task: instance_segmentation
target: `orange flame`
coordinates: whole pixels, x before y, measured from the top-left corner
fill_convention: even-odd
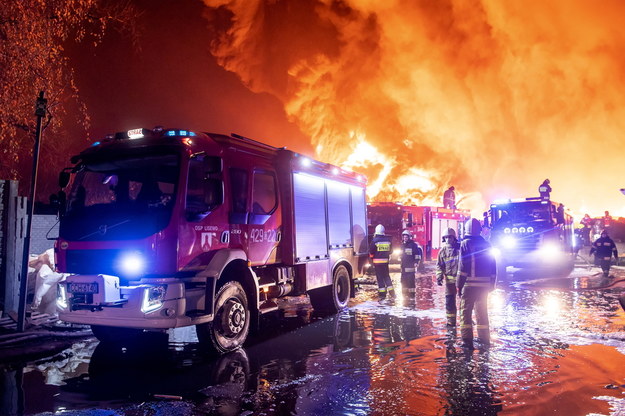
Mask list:
[[[537,196],[537,186],[548,177],[554,189],[552,196],[573,210],[599,216],[607,209],[614,215],[625,216],[624,199],[619,190],[625,183],[620,174],[625,143],[621,136],[625,130],[625,52],[625,28],[619,20],[625,13],[625,3],[618,0],[604,0],[601,5],[581,0],[507,2],[492,0],[452,0],[448,2],[415,2],[356,0],[321,0],[306,2],[243,0],[205,0],[209,20],[222,31],[210,50],[224,68],[237,74],[252,91],[272,93],[282,101],[289,116],[311,139],[319,159],[361,171],[369,176],[370,198],[438,205],[443,192],[451,183],[457,188],[459,207],[472,209],[476,216],[495,198]]]

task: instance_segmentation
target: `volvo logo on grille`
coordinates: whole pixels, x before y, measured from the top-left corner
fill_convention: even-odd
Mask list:
[[[105,224],[99,226],[99,232],[101,235],[105,235],[107,231],[107,225]]]

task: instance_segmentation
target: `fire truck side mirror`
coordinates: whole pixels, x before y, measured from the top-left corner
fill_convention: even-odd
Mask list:
[[[64,170],[59,173],[59,178],[58,183],[60,188],[62,189],[66,187],[69,183],[70,177],[70,173]]]
[[[59,191],[59,193],[50,195],[50,204],[61,217],[65,214],[67,201],[66,193],[63,191]]]
[[[217,157],[206,157],[203,159],[204,169],[207,174],[212,174],[221,173],[223,170],[223,162],[221,158]]]

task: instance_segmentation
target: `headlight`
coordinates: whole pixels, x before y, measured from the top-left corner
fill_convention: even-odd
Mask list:
[[[145,288],[143,298],[141,309],[142,312],[145,313],[151,312],[160,308],[163,304],[163,300],[165,296],[167,285],[158,285]]]
[[[520,231],[519,230],[517,227],[513,227],[512,229],[512,233],[515,234],[516,234]]]
[[[511,231],[512,230],[508,227],[505,227],[507,228],[503,228],[505,229],[503,230],[505,234],[509,234]]]
[[[140,276],[144,273],[146,266],[146,262],[144,256],[139,252],[136,251],[132,252],[125,253],[119,258],[118,263],[118,268],[122,273],[124,275],[132,277]]]
[[[498,248],[494,247],[490,249],[490,254],[495,258],[500,258],[501,256],[501,250]]]
[[[402,254],[402,250],[400,249],[396,249],[393,251],[393,255],[398,256],[400,256]]]
[[[506,236],[501,239],[501,244],[504,248],[509,249],[516,247],[517,243],[517,241],[515,237],[511,236]]]
[[[527,227],[527,231],[528,233],[532,233],[534,232],[534,228],[530,226],[531,227]]]

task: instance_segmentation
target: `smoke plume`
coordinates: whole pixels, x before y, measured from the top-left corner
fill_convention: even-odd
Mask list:
[[[537,186],[548,177],[554,189],[552,196],[577,214],[588,212],[597,216],[607,209],[613,214],[625,216],[620,188],[625,186],[625,179],[620,178],[625,142],[622,137],[625,126],[625,27],[621,22],[625,3],[618,0],[595,2],[581,0],[505,2],[494,0],[401,1],[345,0],[205,0],[207,19],[217,38],[210,51],[224,68],[237,74],[252,91],[271,93],[281,100],[289,117],[310,137],[318,159],[366,173],[369,179],[369,197],[375,200],[399,201],[439,205],[443,190],[453,184],[462,200],[459,207],[472,209],[477,216],[494,198],[537,196]]]

